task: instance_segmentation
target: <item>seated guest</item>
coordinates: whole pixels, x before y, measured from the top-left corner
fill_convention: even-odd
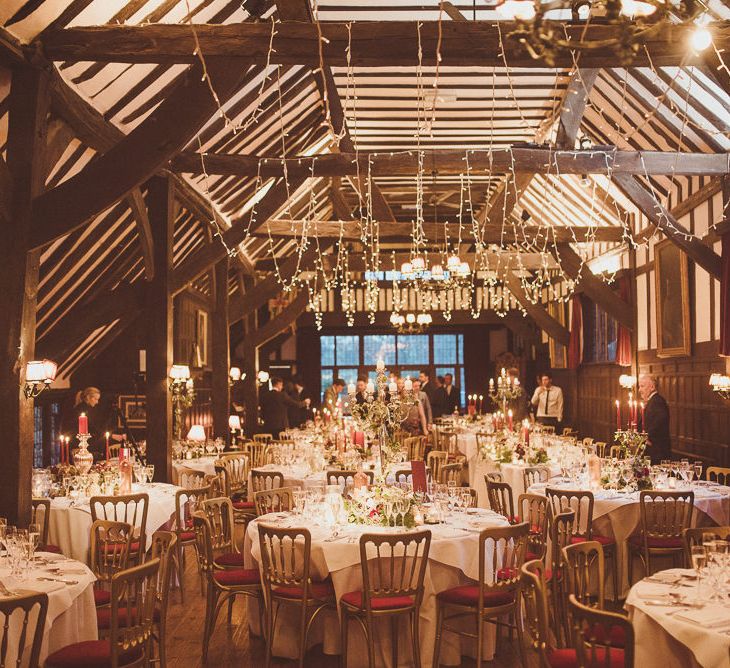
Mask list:
[[[421,435],[426,435],[428,431],[426,416],[420,400],[411,405],[406,416],[401,423],[401,428],[406,432],[412,436]],[[399,394],[405,398],[404,381],[401,377],[396,380]]]
[[[288,413],[288,407],[295,407],[300,408],[309,406],[310,399],[299,400],[295,400],[288,396],[283,390],[283,380],[277,377],[271,378],[271,389],[262,393],[260,400],[261,413],[264,424],[264,432],[271,433],[274,439],[278,439],[281,432],[285,430],[289,427]]]
[[[647,432],[648,439],[647,455],[651,457],[652,464],[658,464],[664,459],[671,459],[670,424],[669,408],[665,399],[657,391],[657,379],[650,375],[642,375],[639,380],[638,388],[643,401],[645,402],[643,431]]]
[[[552,384],[552,376],[550,372],[544,372],[540,377],[540,384],[536,389],[531,402],[536,411],[536,421],[541,424],[557,428],[562,421],[563,417],[563,394],[561,388]]]

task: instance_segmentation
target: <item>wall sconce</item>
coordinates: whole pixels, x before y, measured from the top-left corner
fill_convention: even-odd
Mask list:
[[[709,384],[711,389],[723,399],[730,400],[730,377],[726,375],[718,373],[714,373],[710,375]]]
[[[207,441],[207,436],[203,425],[192,425],[188,433],[186,439],[197,442],[203,442]]]
[[[57,365],[54,361],[46,360],[39,361],[35,360],[26,362],[25,383],[23,390],[26,399],[35,398],[55,380]]]
[[[619,378],[619,383],[622,388],[627,389],[631,389],[635,387],[637,382],[636,376],[625,374],[621,374]]]
[[[190,370],[188,365],[182,365],[176,364],[171,366],[169,373],[170,383],[170,391],[172,392],[173,414],[173,430],[174,438],[179,440],[182,436],[183,407],[192,405],[193,393],[193,381],[190,374]]]
[[[242,372],[240,368],[236,366],[231,366],[229,373],[230,384],[231,386],[237,382],[244,380],[246,376],[246,372]]]
[[[266,371],[259,371],[257,375],[258,382],[262,384],[269,382],[270,378],[270,374]]]

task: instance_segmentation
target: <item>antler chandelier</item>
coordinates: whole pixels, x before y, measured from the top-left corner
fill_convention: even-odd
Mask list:
[[[517,27],[507,36],[522,43],[533,58],[542,60],[553,66],[558,55],[574,52],[603,49],[614,51],[623,65],[629,64],[647,38],[668,25],[697,23],[697,28],[691,39],[691,46],[698,52],[711,45],[712,37],[703,23],[710,18],[704,13],[704,6],[694,0],[498,0],[496,9],[501,18],[516,21]],[[585,29],[577,39],[564,29],[567,21],[572,25],[584,25]]]

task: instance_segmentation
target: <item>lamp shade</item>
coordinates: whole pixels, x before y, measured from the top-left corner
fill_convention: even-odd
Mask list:
[[[46,369],[44,361],[27,361],[26,368],[25,381],[31,383],[40,383],[46,381]]]
[[[187,435],[187,439],[192,441],[203,442],[207,440],[205,429],[202,425],[192,425]]]
[[[241,378],[241,370],[240,368],[236,366],[232,366],[230,369],[229,374],[231,380],[235,382],[239,381]]]
[[[190,370],[188,365],[182,365],[176,364],[171,366],[169,376],[173,381],[187,381],[190,377]]]
[[[241,423],[239,415],[230,415],[228,421],[229,429],[233,431],[241,431]]]
[[[263,384],[264,383],[268,382],[270,377],[269,373],[266,371],[259,371],[257,377],[258,381]]]

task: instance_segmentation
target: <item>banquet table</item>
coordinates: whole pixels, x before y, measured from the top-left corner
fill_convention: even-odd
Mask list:
[[[425,591],[420,614],[420,645],[423,665],[431,665],[436,628],[436,593],[478,579],[478,556],[477,543],[480,529],[507,526],[506,519],[489,510],[472,509],[467,513],[453,513],[445,524],[425,526],[433,532],[425,580]],[[247,568],[255,568],[260,559],[257,524],[264,522],[287,527],[306,525],[312,534],[311,574],[313,578],[322,579],[331,577],[338,601],[343,594],[362,588],[358,537],[363,533],[392,532],[399,529],[348,524],[333,540],[333,529],[315,524],[310,520],[283,513],[261,516],[250,523],[245,536],[244,553]],[[337,612],[328,610],[314,623],[308,639],[309,647],[322,642],[325,654],[340,654],[340,630]],[[275,636],[274,655],[294,659],[297,654],[297,616],[283,608]],[[459,665],[463,655],[476,656],[475,642],[445,632],[442,643],[441,665]],[[349,633],[348,665],[367,665],[367,647],[358,626],[354,622]],[[390,666],[390,630],[388,624],[376,627],[376,666]],[[412,665],[409,637],[405,624],[401,629],[399,665]],[[494,652],[494,627],[488,624],[484,659],[490,660]],[[257,633],[258,614],[250,614],[249,619],[253,630]]]
[[[602,489],[594,492],[593,530],[599,534],[614,538],[617,544],[619,572],[619,586],[622,596],[628,591],[629,575],[629,556],[627,544],[628,537],[639,531],[640,521],[640,511],[639,492],[626,493]],[[702,482],[691,486],[695,494],[693,520],[693,526],[727,525],[730,521],[730,487]],[[553,480],[548,483],[538,483],[531,486],[529,492],[545,495],[545,491],[548,486],[560,489],[581,489],[572,482]],[[638,559],[634,571],[638,574],[641,567]]]
[[[253,469],[251,471],[264,472],[280,472],[284,475],[283,487],[290,487],[309,488],[318,487],[323,487],[326,483],[326,471],[320,471],[312,473],[309,468],[303,465],[290,465],[267,464]],[[251,473],[249,473],[248,487],[249,493],[249,500],[253,500],[253,491],[251,481]]]
[[[11,578],[9,568],[4,563],[0,568],[0,580],[9,590],[27,593],[47,593],[49,600],[48,609],[40,656],[41,666],[48,655],[72,643],[98,639],[93,587],[95,576],[83,563],[65,558],[61,555],[39,552],[26,580]],[[20,612],[16,612],[10,618],[8,630],[8,643],[9,653],[6,657],[6,666],[15,665],[17,658],[17,645],[22,628]],[[32,635],[28,633],[23,654],[23,666],[27,666],[32,643]],[[0,600],[8,599],[0,594]]]
[[[193,459],[187,459],[173,460],[172,467],[172,478],[175,485],[179,484],[179,477],[182,471],[189,470],[198,471],[208,475],[213,475],[215,472],[214,464],[218,458],[214,456],[207,456]]]
[[[695,580],[690,578],[695,572],[678,569],[673,569],[658,573],[635,584],[630,591],[625,604],[635,630],[635,665],[645,668],[666,668],[670,666],[681,666],[685,668],[717,668],[730,665],[730,607],[724,602],[708,602],[706,587],[702,596],[698,598]],[[688,603],[699,607],[683,607],[681,603]]]
[[[59,547],[66,556],[87,563],[89,558],[90,532],[92,521],[89,499],[72,500],[67,497],[57,497],[51,500],[49,527],[49,542]],[[146,541],[145,550],[150,548],[154,531],[166,525],[174,515],[175,507],[175,494],[179,487],[163,483],[134,483],[133,493],[147,493],[149,497],[147,524],[145,528]]]

